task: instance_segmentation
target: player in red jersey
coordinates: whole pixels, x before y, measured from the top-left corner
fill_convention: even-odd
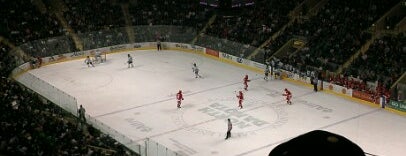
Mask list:
[[[244,88],[247,92],[248,88],[247,90],[248,86],[248,82],[250,82],[249,78],[248,80],[248,75],[245,75],[244,79],[243,80]]]
[[[176,94],[177,104],[177,108],[181,108],[180,105],[181,105],[181,101],[184,100],[183,95],[181,90],[178,90],[180,91]]]
[[[282,95],[285,96],[286,96],[287,104],[292,104],[291,100],[292,96],[292,94],[286,87],[284,91],[286,92]]]
[[[237,102],[239,102],[239,106],[238,106],[241,110],[243,108],[242,103],[243,99],[244,101],[244,96],[242,91],[238,91],[240,92],[235,96],[237,97],[239,101]]]

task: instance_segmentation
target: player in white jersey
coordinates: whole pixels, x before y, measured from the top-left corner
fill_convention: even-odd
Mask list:
[[[269,66],[266,66],[264,72],[264,76],[265,74],[264,79],[264,80],[268,81],[269,77],[270,69],[269,71]]]
[[[199,74],[199,70],[196,64],[197,63],[193,63],[192,69],[195,74],[195,78],[202,78],[201,74],[200,76]]]
[[[134,67],[133,63],[133,59],[131,55],[129,53],[128,56],[128,62],[127,60],[128,68],[132,67],[130,68]]]
[[[93,63],[89,56],[87,56],[84,62],[89,66],[87,67],[93,66],[91,67],[95,67],[93,64]]]

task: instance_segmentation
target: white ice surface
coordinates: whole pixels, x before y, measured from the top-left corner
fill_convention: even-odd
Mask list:
[[[103,64],[97,64],[95,68],[89,68],[80,60],[59,63],[42,67],[29,72],[46,81],[69,94],[77,98],[79,104],[83,105],[87,113],[126,136],[137,142],[142,142],[145,138],[149,138],[162,144],[172,150],[183,154],[204,156],[213,155],[223,156],[236,155],[265,156],[278,144],[304,133],[317,129],[326,130],[346,137],[360,146],[365,152],[381,156],[401,156],[406,154],[406,118],[381,109],[368,106],[322,92],[314,93],[311,88],[300,86],[279,80],[264,81],[261,74],[195,54],[175,51],[163,51],[159,52],[144,50],[111,54],[107,56],[108,61]],[[246,73],[252,80],[249,84],[249,91],[245,92],[244,109],[238,109],[235,91],[242,90],[242,79]],[[289,88],[293,93],[293,105],[286,105],[282,92],[284,88]],[[227,125],[226,118],[231,118],[234,124],[231,140],[224,140]],[[181,110],[176,108],[175,93],[181,89],[184,93],[184,99]],[[195,78],[192,69],[192,62],[197,62],[202,78]],[[128,53],[134,57],[134,68],[127,68],[126,61]]]

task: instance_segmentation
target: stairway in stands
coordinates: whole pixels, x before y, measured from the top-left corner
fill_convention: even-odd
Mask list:
[[[303,8],[303,6],[309,7],[310,9],[305,16],[307,17],[316,15],[319,9],[326,4],[329,0],[323,0],[319,1],[311,0],[305,0],[303,2],[290,12],[288,16],[290,16],[290,21],[286,24],[269,38],[265,41],[252,53],[247,57],[247,59],[251,59],[255,57],[263,47],[265,47],[268,43],[276,38],[283,33],[286,28],[292,25],[294,21],[298,18],[302,18],[299,15]]]
[[[81,50],[83,50],[83,43],[80,38],[75,32],[65,19],[63,15],[65,11],[66,11],[69,9],[66,5],[62,0],[53,0],[49,7],[50,8],[49,12],[55,14],[55,16],[63,27],[69,34],[73,40],[75,44],[76,49]],[[42,1],[40,0],[35,0],[38,1]]]
[[[135,33],[133,27],[132,28],[131,16],[129,12],[129,5],[128,3],[125,3],[121,4],[121,7],[125,18],[126,28],[127,33],[130,43],[134,43],[135,41]]]

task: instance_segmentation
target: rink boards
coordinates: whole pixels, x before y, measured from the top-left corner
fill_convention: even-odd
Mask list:
[[[181,155],[266,155],[278,144],[311,130],[320,129],[343,135],[357,144],[366,152],[378,155],[400,155],[404,152],[402,148],[406,145],[406,136],[403,132],[406,128],[406,120],[403,116],[399,116],[378,108],[360,104],[353,101],[321,92],[314,93],[310,88],[281,80],[264,81],[262,73],[244,68],[238,65],[227,63],[197,54],[174,51],[137,50],[133,51],[109,54],[107,63],[97,64],[95,68],[89,68],[79,59],[57,63],[32,70],[20,76],[27,74],[32,74],[76,98],[79,105],[83,105],[89,115],[133,141],[143,145],[146,139],[152,140]],[[250,79],[248,91],[244,91],[245,97],[243,109],[238,109],[238,103],[235,92],[242,90],[242,80],[245,74],[249,75]],[[293,94],[293,105],[287,105],[282,94],[283,88],[289,88]],[[226,118],[230,118],[233,124],[232,139],[224,140],[227,127]],[[181,109],[177,109],[175,95],[181,89],[184,93],[184,100]],[[195,78],[192,69],[192,63],[197,63],[203,78]],[[134,68],[127,68],[127,54],[131,54],[134,58]]]

